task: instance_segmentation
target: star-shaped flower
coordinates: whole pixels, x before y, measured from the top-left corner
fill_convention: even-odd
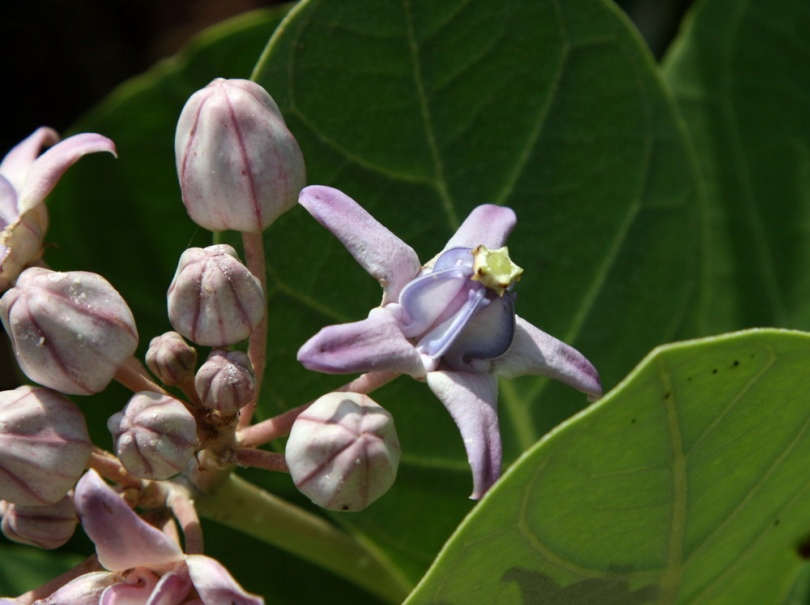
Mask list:
[[[549,376],[588,394],[592,400],[602,395],[599,377],[591,363],[578,351],[545,333],[515,314],[512,287],[523,271],[510,260],[504,242],[517,221],[512,209],[486,204],[474,209],[439,255],[422,267],[414,250],[389,231],[349,197],[338,190],[317,185],[303,189],[298,202],[341,241],[356,260],[384,287],[383,302],[362,321],[326,327],[301,347],[297,358],[307,369],[330,373],[396,371],[424,381],[443,403],[460,429],[473,473],[474,488],[471,498],[479,499],[500,475],[502,453],[497,413],[497,377],[510,378],[525,375]]]
[[[73,136],[59,142],[59,135],[51,128],[41,127],[12,149],[0,164],[0,292],[6,290],[16,279],[22,269],[38,260],[42,254],[42,243],[48,224],[48,216],[44,201],[66,170],[85,154],[104,151],[116,154],[115,147],[112,141],[98,134],[86,133]],[[47,147],[51,148],[40,156],[41,150]]]
[[[260,605],[264,603],[262,598],[246,593],[218,561],[202,555],[185,555],[175,541],[166,534],[142,520],[101,478],[94,470],[90,470],[77,482],[74,500],[77,512],[86,533],[95,544],[99,563],[108,571],[92,572],[78,577],[38,603],[42,605],[200,605],[224,603],[235,605]]]

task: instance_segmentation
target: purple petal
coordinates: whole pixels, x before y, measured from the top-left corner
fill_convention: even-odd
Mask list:
[[[516,215],[510,208],[487,204],[475,208],[447,243],[445,250],[457,247],[474,248],[482,244],[488,248],[495,249],[502,247],[505,243],[508,236],[516,224]]]
[[[18,191],[22,186],[28,172],[31,166],[39,155],[42,149],[56,144],[60,139],[58,133],[49,127],[41,127],[13,148],[4,158],[0,166],[0,174],[7,178]]]
[[[13,184],[0,173],[0,230],[4,229],[9,225],[13,223],[18,219],[19,215],[17,207],[17,194]]]
[[[477,312],[443,356],[443,361],[452,369],[476,372],[490,372],[492,364],[489,360],[499,357],[508,350],[514,339],[516,319],[514,308],[514,293],[508,292],[503,296],[493,298],[488,305]]]
[[[550,377],[589,395],[589,400],[594,401],[602,395],[602,389],[598,374],[593,365],[576,349],[547,334],[521,318],[517,317],[515,337],[511,347],[503,356],[493,361],[492,371],[499,376],[510,378],[526,375],[540,375]]]
[[[480,499],[500,475],[502,452],[497,413],[497,379],[493,375],[438,371],[427,373],[427,384],[445,406],[458,426],[467,452],[469,462],[472,469],[474,486],[471,499]]]
[[[420,376],[424,374],[421,358],[414,347],[403,335],[399,328],[397,319],[384,308],[376,308],[371,311],[368,318],[358,322],[329,326],[323,329],[304,344],[298,352],[298,359],[307,369],[328,373],[349,373],[382,370],[396,371],[415,376]]]
[[[250,605],[263,605],[264,601],[261,597],[247,593],[242,588],[218,561],[202,555],[192,555],[187,557],[187,563],[191,579],[203,603],[209,604]]]
[[[96,152],[109,152],[116,156],[115,144],[109,139],[101,135],[93,133],[85,133],[70,137],[52,147],[34,161],[27,173],[23,184],[17,187],[18,191],[18,210],[21,215],[28,210],[41,203],[50,192],[67,169],[84,155]]]
[[[165,534],[142,520],[101,478],[96,471],[90,469],[78,482],[75,489],[74,502],[82,524],[86,533],[95,544],[99,561],[107,570],[120,571],[136,567],[149,567],[181,561],[184,555],[175,542]]]
[[[184,572],[180,574],[172,572],[164,574],[160,579],[152,592],[146,605],[175,605],[183,602],[184,598],[189,594],[192,585],[189,576]]]
[[[105,590],[101,596],[98,605],[148,605],[152,594],[159,580],[159,576],[150,570],[143,568],[136,568],[127,573],[124,581],[116,583]],[[168,605],[176,605],[176,601]]]
[[[371,275],[380,282],[384,290],[383,305],[396,300],[403,286],[417,275],[422,267],[414,250],[377,221],[350,197],[336,189],[322,186],[310,186],[302,190],[298,201],[315,219],[334,234],[363,268]]]
[[[442,271],[428,273],[412,281],[403,289],[398,302],[404,312],[401,328],[404,335],[409,338],[420,337],[434,325],[445,321],[458,312],[468,299],[470,290],[484,290],[482,285],[469,279],[472,274],[472,269],[455,268]]]
[[[116,582],[115,574],[107,572],[92,572],[78,577],[63,586],[47,598],[37,601],[37,605],[99,605],[101,595],[105,589]]]
[[[484,286],[479,288],[470,288],[466,291],[467,299],[457,312],[432,329],[429,333],[422,337],[417,344],[417,350],[423,355],[437,359],[444,355],[446,351],[464,331],[475,314],[489,303]]]

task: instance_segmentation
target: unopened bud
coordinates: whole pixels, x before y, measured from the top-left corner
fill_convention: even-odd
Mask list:
[[[182,470],[193,454],[197,444],[195,419],[182,402],[167,395],[144,391],[135,394],[122,411],[109,418],[107,426],[113,436],[115,453],[128,471],[139,478],[158,480],[168,479]]]
[[[322,396],[297,417],[286,445],[285,455],[295,486],[315,503],[327,509],[341,511],[359,511],[384,494],[394,482],[399,462],[401,451],[391,414],[366,395],[335,392]]]
[[[125,301],[109,282],[97,274],[79,271],[62,273],[39,268],[29,268],[20,275],[15,287],[7,291],[0,300],[0,317],[11,339],[17,361],[25,374],[35,382],[67,394],[90,394],[100,392],[107,386],[123,363],[132,356],[137,346],[138,338],[133,316]]]
[[[38,506],[27,506],[4,502],[0,502],[0,511],[2,511],[2,533],[9,539],[16,542],[30,545],[45,549],[55,549],[65,544],[73,536],[78,520],[72,500],[68,495],[54,504]]]
[[[60,393],[41,387],[22,386],[17,389],[0,393],[0,468],[4,469],[0,477],[0,499],[22,505],[42,505],[56,503],[71,489],[83,471],[92,451],[92,447],[84,417],[78,407]]]
[[[264,295],[259,281],[239,260],[235,250],[229,245],[221,244],[204,248],[189,248],[181,255],[176,273],[168,291],[168,308],[170,321],[175,330],[193,342],[204,346],[219,347],[229,346],[247,338],[264,317],[265,309]]]
[[[255,395],[255,378],[252,365],[247,355],[243,351],[214,350],[199,370],[195,378],[195,388],[203,404],[208,408],[226,414],[233,414],[252,401]]]
[[[296,141],[287,128],[277,105],[266,91],[256,83],[246,80],[215,80],[188,100],[179,118],[175,139],[176,164],[184,203],[191,219],[200,226],[213,231],[232,229],[245,232],[260,232],[271,224],[276,218],[296,204],[298,194],[305,184],[305,171],[303,157]]]
[[[198,353],[176,332],[171,331],[151,339],[145,358],[148,367],[165,385],[172,386],[180,384],[193,378]]]

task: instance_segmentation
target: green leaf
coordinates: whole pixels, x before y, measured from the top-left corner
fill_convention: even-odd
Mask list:
[[[518,287],[520,315],[577,347],[595,363],[607,388],[616,384],[648,350],[686,330],[696,289],[698,215],[690,159],[671,104],[643,43],[614,6],[598,0],[493,2],[489,0],[417,1],[309,1],[299,4],[279,30],[254,77],[273,94],[304,151],[310,183],[333,185],[350,194],[427,260],[437,253],[472,207],[490,201],[516,209],[519,223],[509,243],[511,257],[526,270]],[[344,381],[337,377],[319,377],[303,370],[294,358],[299,345],[324,325],[362,319],[380,300],[379,286],[349,257],[337,240],[299,208],[268,229],[270,354],[263,413],[269,415],[311,399]],[[373,396],[394,413],[405,456],[394,490],[364,514],[337,517],[382,547],[413,579],[418,578],[469,506],[470,476],[461,441],[447,413],[424,385],[402,379]],[[542,379],[530,378],[501,384],[501,417],[507,461],[514,459],[550,428],[586,405],[584,396]],[[412,513],[429,509],[430,521]]]
[[[460,527],[407,604],[526,603],[558,603],[568,605],[592,603],[677,603],[695,605],[784,604],[810,553],[807,543],[810,524],[810,376],[806,371],[810,345],[810,334],[773,330],[754,330],[740,333],[661,347],[652,353],[616,390],[560,427],[527,452]]]
[[[762,325],[807,329],[810,325],[810,241],[807,227],[810,205],[810,122],[807,118],[810,93],[810,72],[806,69],[810,31],[810,5],[803,0],[777,0],[769,3],[749,0],[703,0],[695,10],[666,59],[663,72],[673,90],[692,139],[706,193],[708,225],[707,237],[709,273],[705,322],[714,331]]]
[[[0,595],[15,596],[22,594],[43,584],[68,571],[82,561],[82,557],[74,554],[50,552],[5,542],[0,547]]]

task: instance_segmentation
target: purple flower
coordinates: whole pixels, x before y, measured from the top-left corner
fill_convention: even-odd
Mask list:
[[[0,292],[8,288],[24,267],[37,261],[42,256],[42,241],[48,225],[48,215],[43,201],[67,169],[85,154],[103,151],[115,154],[115,147],[112,141],[100,135],[92,133],[79,134],[59,142],[59,135],[50,128],[42,127],[12,149],[0,164],[0,242]],[[42,149],[50,146],[49,150],[39,156]]]
[[[108,571],[88,573],[78,577],[38,603],[45,605],[144,605],[156,603],[163,605],[226,603],[237,605],[259,605],[264,603],[262,598],[246,593],[220,563],[204,555],[185,555],[170,537],[141,519],[100,477],[94,470],[89,470],[77,484],[74,499],[77,512],[86,533],[95,544],[99,562]]]
[[[471,498],[479,499],[500,475],[502,453],[497,414],[497,379],[529,375],[549,376],[588,394],[592,400],[602,395],[599,377],[591,363],[579,352],[515,315],[512,287],[523,271],[511,262],[504,244],[516,221],[514,212],[508,208],[485,204],[474,209],[439,255],[422,267],[413,249],[390,232],[348,196],[330,187],[312,186],[303,190],[298,202],[341,241],[357,261],[384,287],[383,302],[363,321],[326,327],[301,347],[297,358],[307,369],[330,373],[396,371],[426,382],[453,417],[460,430],[472,469],[474,486]]]

